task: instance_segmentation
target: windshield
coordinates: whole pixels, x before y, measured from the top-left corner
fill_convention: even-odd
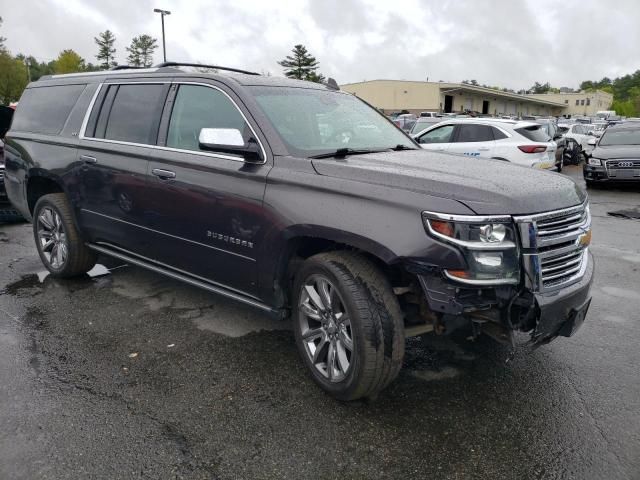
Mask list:
[[[610,130],[606,130],[603,134],[599,143],[600,146],[627,145],[640,145],[640,128],[638,129]]]
[[[401,145],[411,149],[416,148],[414,143],[385,117],[353,95],[339,92],[301,88],[275,87],[251,87],[251,90],[260,106],[292,153],[298,156],[308,157],[345,148],[357,150],[377,150],[393,148]]]

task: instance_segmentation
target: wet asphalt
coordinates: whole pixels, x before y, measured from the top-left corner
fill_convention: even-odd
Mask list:
[[[115,260],[101,259],[102,267],[85,278],[63,281],[44,276],[28,224],[0,225],[0,479],[175,479],[354,479],[377,478],[491,479],[640,479],[640,221],[607,216],[608,211],[640,208],[640,187],[590,191],[594,227],[593,250],[598,265],[591,310],[582,329],[572,339],[563,338],[532,352],[526,348],[523,334],[514,360],[506,366],[507,350],[489,340],[472,343],[463,338],[423,337],[408,339],[405,365],[398,379],[373,403],[340,404],[323,393],[311,381],[300,363],[289,325],[248,308]],[[581,169],[569,166],[564,172],[581,181]]]

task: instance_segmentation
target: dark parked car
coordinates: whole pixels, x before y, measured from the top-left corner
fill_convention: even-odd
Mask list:
[[[586,193],[567,177],[500,162],[428,152],[363,101],[332,86],[219,69],[217,73],[188,73],[176,64],[163,64],[154,68],[45,77],[29,85],[22,97],[6,145],[8,193],[15,206],[31,220],[39,257],[54,278],[82,275],[95,265],[97,254],[109,255],[250,305],[275,316],[291,317],[298,350],[314,381],[342,401],[374,396],[396,377],[403,362],[405,337],[431,332],[442,336],[463,327],[474,337],[483,333],[511,345],[514,331],[530,332],[533,344],[544,344],[559,336],[571,336],[583,322],[589,305],[594,262],[589,251],[591,220]]]
[[[640,182],[640,123],[625,123],[620,125],[613,125],[605,129],[601,137],[589,140],[589,144],[594,147],[583,167],[583,173],[586,184],[589,187],[597,183],[628,182]]]
[[[564,165],[567,142],[554,119],[536,119],[535,122],[541,124],[549,137],[551,139],[556,143],[557,147],[555,154],[556,162],[556,171],[561,172]]]
[[[0,106],[0,223],[11,222],[22,219],[21,215],[13,208],[7,196],[4,184],[5,183],[4,174],[5,167],[4,163],[4,144],[3,140],[10,124],[14,111],[12,107]]]

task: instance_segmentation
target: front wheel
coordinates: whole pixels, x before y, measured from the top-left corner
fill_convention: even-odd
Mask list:
[[[295,278],[292,296],[294,330],[298,349],[315,382],[326,391],[338,399],[346,401],[362,398],[373,398],[396,377],[401,367],[404,354],[404,326],[399,304],[388,281],[372,262],[361,256],[345,252],[333,252],[315,255],[303,263]]]
[[[60,193],[43,195],[35,205],[33,217],[33,233],[40,258],[53,277],[67,278],[83,274],[92,269],[96,262],[96,254],[85,245],[73,221],[71,208],[64,194]]]

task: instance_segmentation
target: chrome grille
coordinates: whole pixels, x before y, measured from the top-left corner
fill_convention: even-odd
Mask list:
[[[532,290],[542,292],[561,288],[579,280],[585,272],[588,260],[588,245],[590,238],[591,219],[588,204],[584,204],[566,209],[533,215],[514,218],[518,226],[523,248],[523,262],[528,285]]]
[[[618,159],[606,161],[606,167],[609,178],[629,178],[640,177],[640,159]]]

